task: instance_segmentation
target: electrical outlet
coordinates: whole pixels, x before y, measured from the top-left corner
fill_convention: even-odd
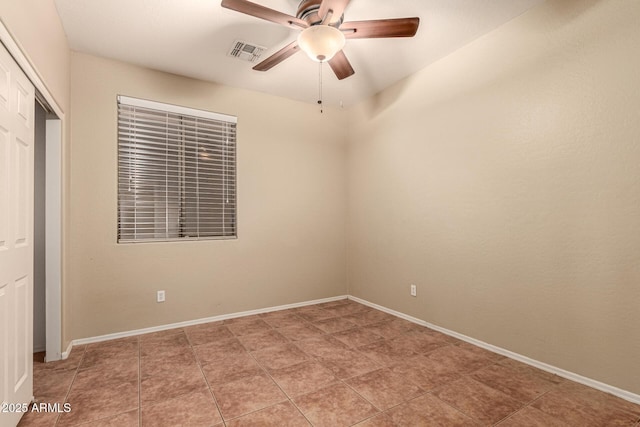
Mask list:
[[[410,287],[410,295],[414,297],[418,296],[417,295],[417,286],[413,284],[411,284]]]
[[[161,290],[157,291],[157,301],[158,303],[166,301],[165,300],[165,292],[164,290]]]

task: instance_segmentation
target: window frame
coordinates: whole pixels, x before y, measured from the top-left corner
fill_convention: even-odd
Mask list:
[[[117,174],[117,227],[116,240],[118,244],[154,243],[219,240],[234,240],[238,238],[237,144],[237,117],[230,115],[171,104],[126,96],[118,95],[116,104]],[[194,129],[198,130],[198,118],[222,123],[226,126],[232,125],[230,130],[226,130],[231,136],[231,160],[226,158],[227,154],[221,154],[222,166],[209,169],[209,171],[223,170],[225,178],[227,173],[226,169],[230,164],[233,170],[231,184],[233,196],[232,208],[227,208],[226,203],[222,208],[222,219],[228,210],[233,214],[232,233],[210,236],[169,237],[168,213],[165,220],[165,237],[121,238],[123,233],[121,216],[123,212],[121,190],[121,151],[123,151],[121,137],[121,104],[129,107],[149,110],[169,116],[171,114],[179,116],[179,123],[184,134],[188,121],[193,121]],[[185,184],[188,180],[187,175],[194,171],[188,171],[185,162],[186,140],[182,140],[182,147],[177,145],[171,146],[167,143],[167,153],[170,148],[181,150],[183,154],[176,156],[182,160],[178,170],[179,178],[178,183]],[[186,209],[186,205],[180,202],[178,218],[182,218]],[[201,210],[198,199],[197,222],[198,230],[201,224],[200,217]],[[195,180],[199,183],[201,178],[198,167]],[[168,201],[165,206],[165,212],[170,210]],[[195,194],[199,200],[199,187]],[[223,231],[226,223],[223,219],[222,223]],[[223,195],[229,190],[222,188]],[[170,190],[165,186],[165,193]],[[135,202],[130,208],[135,209]],[[196,136],[195,141],[197,146],[198,141]],[[167,169],[164,175],[168,176]],[[186,197],[181,192],[181,197]]]

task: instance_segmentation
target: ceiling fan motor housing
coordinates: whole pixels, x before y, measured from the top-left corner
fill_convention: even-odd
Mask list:
[[[320,17],[318,13],[322,0],[301,0],[297,12],[296,17],[305,21],[311,26],[317,25],[321,24],[324,17]],[[330,19],[334,22],[331,23],[332,26],[339,27],[342,23],[344,19],[344,15],[343,13],[337,21],[333,17]]]

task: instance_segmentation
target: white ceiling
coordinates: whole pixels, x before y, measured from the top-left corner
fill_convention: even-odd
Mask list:
[[[267,47],[262,60],[296,38],[298,31],[222,8],[218,0],[54,0],[72,49],[172,73],[313,103],[318,99],[318,65],[300,52],[265,73],[252,70],[254,64],[226,56],[235,39]],[[352,0],[345,12],[345,21],[407,17],[418,16],[421,21],[415,38],[348,40],[344,50],[356,74],[339,82],[326,63],[323,67],[323,95],[325,104],[349,106],[374,94],[443,57],[519,15],[545,0]],[[294,16],[299,0],[252,0],[262,5]]]

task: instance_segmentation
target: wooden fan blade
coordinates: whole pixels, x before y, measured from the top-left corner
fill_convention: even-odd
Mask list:
[[[252,16],[280,24],[285,26],[297,28],[306,28],[310,25],[305,21],[298,18],[251,2],[246,0],[222,0],[221,5],[222,7],[243,13]]]
[[[344,79],[354,74],[355,72],[343,51],[341,49],[329,62],[330,66],[339,80]]]
[[[261,71],[266,71],[288,58],[300,50],[296,40],[259,63],[253,67],[254,70]]]
[[[347,39],[376,38],[405,37],[412,37],[416,34],[419,24],[419,18],[416,17],[412,18],[404,18],[345,22],[339,27]]]
[[[319,7],[318,14],[320,18],[324,20],[328,12],[331,11],[332,15],[330,19],[326,24],[334,23],[339,21],[342,15],[350,0],[323,0]]]

